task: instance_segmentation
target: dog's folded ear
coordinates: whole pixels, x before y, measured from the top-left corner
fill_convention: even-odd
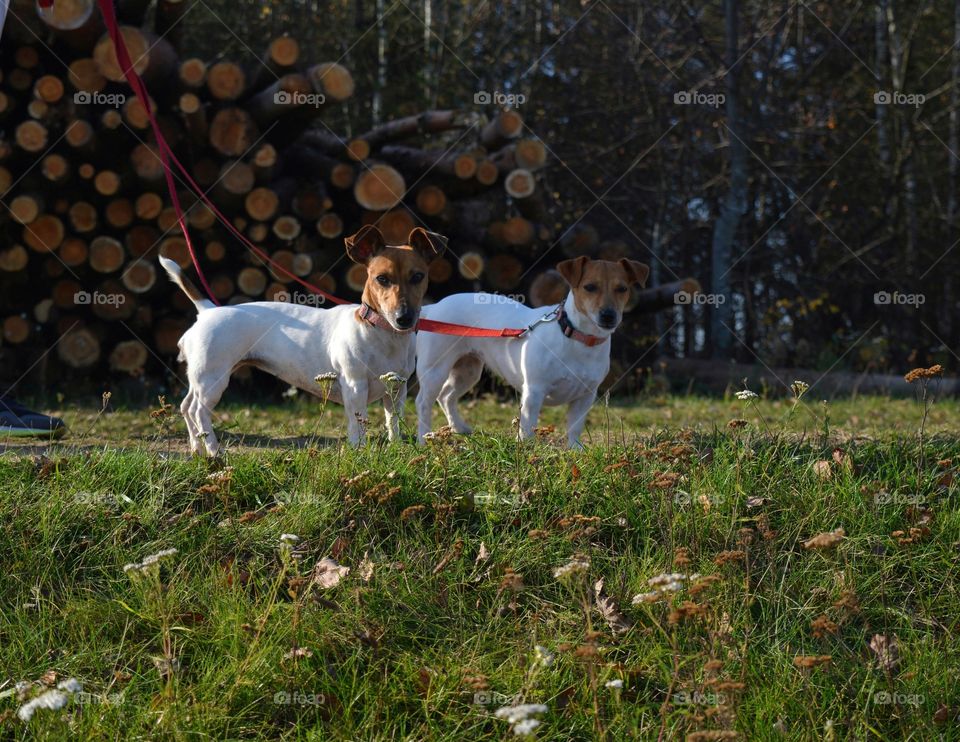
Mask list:
[[[587,256],[581,256],[579,257],[563,261],[557,264],[556,269],[563,277],[572,288],[577,288],[582,278],[585,267],[590,260]]]
[[[650,270],[649,266],[640,262],[624,258],[618,261],[625,272],[628,280],[633,284],[638,285],[642,288],[646,286],[646,283]]]
[[[410,233],[408,237],[408,244],[426,260],[429,261],[438,256],[446,249],[448,239],[444,236],[434,232],[431,232],[421,227],[415,227]]]
[[[372,225],[365,225],[355,234],[344,238],[347,254],[354,262],[365,265],[373,256],[385,247],[385,241],[379,229]]]

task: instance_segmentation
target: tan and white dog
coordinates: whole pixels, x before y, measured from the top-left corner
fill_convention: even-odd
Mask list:
[[[220,447],[212,426],[212,412],[227,387],[232,372],[243,365],[258,367],[303,390],[318,396],[323,392],[315,380],[321,374],[336,374],[328,396],[345,407],[349,442],[358,446],[364,438],[363,422],[368,404],[383,399],[390,441],[398,437],[407,380],[415,369],[415,330],[428,282],[428,263],[445,248],[446,239],[419,227],[412,230],[405,246],[387,246],[377,227],[367,226],[345,240],[348,257],[368,268],[361,306],[342,305],[327,309],[282,302],[254,302],[217,308],[184,278],[176,262],[161,257],[162,266],[199,309],[197,320],[179,341],[180,359],[186,362],[189,390],[181,405],[193,452],[216,456]],[[392,372],[404,380],[396,394],[388,394],[380,377]]]
[[[558,263],[557,268],[571,288],[557,317],[544,322],[544,308],[534,309],[502,296],[483,294],[455,294],[422,309],[423,318],[491,328],[533,328],[520,338],[459,337],[420,332],[417,339],[417,373],[420,389],[416,400],[419,441],[431,430],[432,408],[437,399],[450,425],[459,433],[472,432],[458,411],[458,399],[476,384],[485,365],[521,393],[520,438],[531,438],[543,405],[569,405],[567,420],[568,445],[572,448],[582,447],[579,439],[589,410],[610,367],[610,338],[620,323],[633,285],[644,285],[650,269],[645,264],[625,259],[615,262],[580,257]]]

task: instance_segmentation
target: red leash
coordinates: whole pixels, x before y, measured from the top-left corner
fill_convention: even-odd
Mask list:
[[[353,304],[329,293],[303,279],[272,260],[268,254],[250,242],[216,206],[194,180],[188,170],[178,159],[164,138],[151,106],[145,84],[135,69],[116,17],[112,0],[98,0],[108,32],[113,42],[118,62],[129,84],[141,101],[150,122],[165,173],[166,183],[171,196],[171,201],[186,242],[191,259],[203,287],[213,303],[219,305],[202,270],[187,228],[186,221],[176,190],[171,162],[175,165],[186,181],[202,201],[239,241],[272,268],[335,304]],[[541,319],[531,327],[519,329],[514,328],[492,329],[475,327],[426,319],[419,319],[417,329],[435,333],[469,337],[519,337],[524,335],[534,326],[545,320]],[[52,7],[54,0],[38,0],[38,4],[42,9]]]

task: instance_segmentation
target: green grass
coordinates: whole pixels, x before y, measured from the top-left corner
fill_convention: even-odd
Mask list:
[[[508,434],[516,405],[483,398],[466,413],[484,431],[470,438],[448,437],[424,447],[375,441],[356,452],[327,440],[343,434],[343,410],[298,400],[266,408],[225,406],[218,425],[228,443],[223,462],[186,457],[182,421],[153,419],[147,410],[64,409],[72,433],[56,445],[9,444],[0,462],[0,692],[51,673],[83,682],[84,692],[59,711],[40,710],[27,725],[15,713],[41,686],[0,698],[0,734],[5,738],[267,738],[464,740],[512,738],[509,723],[493,715],[506,698],[546,704],[538,739],[676,739],[707,730],[737,732],[740,739],[952,739],[960,706],[957,569],[960,533],[953,462],[960,462],[960,406],[953,400],[933,405],[920,447],[920,403],[876,398],[805,405],[671,397],[632,405],[598,404],[591,416],[587,451],[570,453],[555,446],[563,418],[551,411],[540,441],[519,446]],[[654,604],[631,604],[651,576],[672,571],[717,577],[691,595],[687,588]],[[167,547],[178,549],[156,572],[136,578],[123,567]],[[324,587],[309,578],[325,556],[351,569],[335,586]],[[616,633],[593,599],[593,585],[602,577],[604,594],[627,623]],[[897,641],[897,659],[884,668],[868,644],[879,633]],[[847,535],[831,549],[806,549],[802,542],[841,527]],[[590,561],[587,571],[559,579],[553,573],[577,554]],[[807,670],[795,666],[796,658],[830,656],[829,662]],[[538,644],[555,656],[549,667],[536,661]],[[300,536],[294,549],[280,546],[285,532]],[[730,418],[747,418],[746,428],[728,428]]]

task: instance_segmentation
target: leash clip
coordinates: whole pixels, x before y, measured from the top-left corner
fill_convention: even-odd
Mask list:
[[[557,306],[552,310],[535,321],[524,329],[517,337],[520,338],[524,337],[540,324],[556,320],[558,318],[562,308],[562,304]]]

